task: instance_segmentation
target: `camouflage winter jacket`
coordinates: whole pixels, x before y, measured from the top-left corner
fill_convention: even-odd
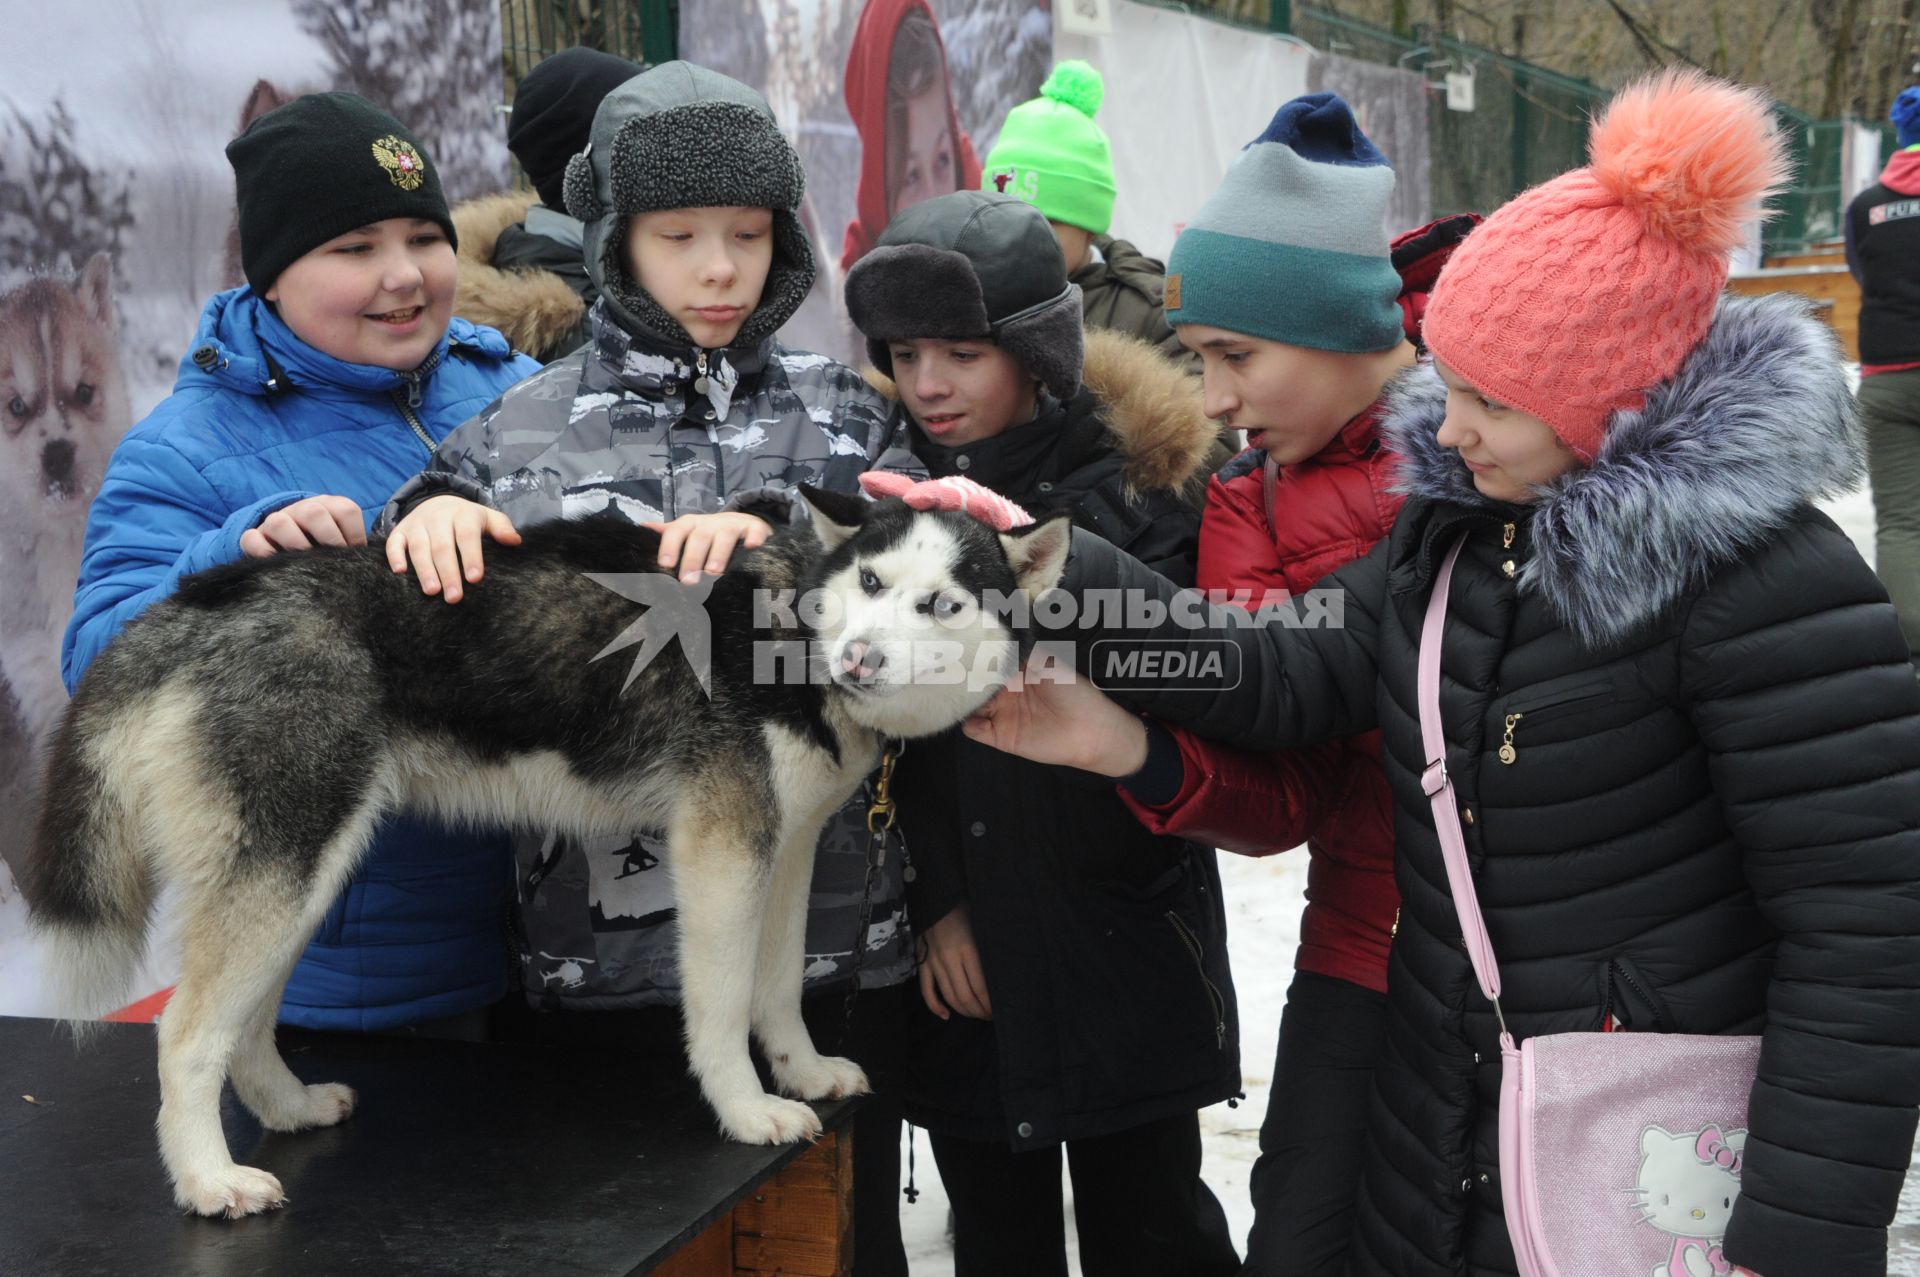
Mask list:
[[[594,342],[525,379],[444,440],[427,471],[398,492],[381,520],[383,530],[425,497],[450,491],[495,506],[520,525],[614,508],[636,521],[670,519],[689,513],[745,508],[779,522],[799,508],[789,493],[801,482],[853,493],[859,474],[874,467],[925,475],[884,401],[851,369],[822,355],[789,350],[771,338],[756,347],[706,352],[707,392],[695,393],[699,353],[625,331],[597,304],[591,312]],[[544,1008],[620,1009],[680,1002],[674,903],[657,835],[579,842],[550,835],[515,839],[522,973],[531,1000]],[[810,993],[845,985],[864,892],[868,795],[864,788],[826,825],[819,844],[808,920],[806,989]],[[872,909],[859,981],[866,988],[899,983],[914,970],[904,916],[903,854],[896,837],[888,848]]]

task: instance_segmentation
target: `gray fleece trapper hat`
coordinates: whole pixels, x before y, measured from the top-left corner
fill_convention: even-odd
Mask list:
[[[778,129],[766,101],[753,89],[728,77],[684,61],[672,61],[631,78],[605,96],[594,118],[586,150],[569,160],[563,184],[567,211],[585,224],[584,253],[587,270],[622,326],[649,330],[664,339],[693,345],[691,336],[628,273],[624,252],[631,217],[667,209],[706,207],[764,207],[773,210],[773,262],[757,308],[746,320],[733,344],[747,347],[775,333],[800,307],[815,279],[814,257],[796,216],[804,191],[804,172],[798,155]]]
[[[1079,288],[1068,281],[1064,257],[1043,213],[1016,197],[966,190],[917,204],[897,214],[846,278],[845,296],[851,319],[867,340],[869,358],[891,377],[890,343],[898,341],[990,339],[1008,352],[1058,400],[1069,401],[1079,390],[1083,359],[1082,305]]]

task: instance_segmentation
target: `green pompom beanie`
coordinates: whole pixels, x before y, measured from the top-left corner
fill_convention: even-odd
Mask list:
[[[1041,96],[1011,109],[984,166],[982,189],[1014,196],[1037,207],[1048,219],[1100,234],[1108,232],[1116,194],[1108,138],[1093,120],[1105,94],[1101,74],[1087,62],[1075,60],[1056,65],[1041,88]]]

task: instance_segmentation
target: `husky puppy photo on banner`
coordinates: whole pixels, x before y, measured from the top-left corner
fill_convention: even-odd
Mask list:
[[[79,571],[88,510],[116,443],[171,390],[207,297],[240,281],[233,182],[222,148],[256,117],[304,92],[344,88],[370,98],[412,122],[440,160],[452,201],[506,188],[509,179],[501,101],[499,8],[486,0],[107,0],[84,6],[14,6],[0,51],[0,886],[0,1015],[75,1014],[51,990],[23,894],[40,767],[65,698],[59,654]],[[158,943],[129,985],[128,1001],[151,1001],[171,985],[177,969],[164,902]],[[102,42],[103,28],[126,38]]]

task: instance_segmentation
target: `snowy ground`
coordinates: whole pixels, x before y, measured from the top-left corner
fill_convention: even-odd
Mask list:
[[[1236,1108],[1218,1105],[1201,1113],[1205,1150],[1204,1176],[1225,1208],[1241,1246],[1252,1219],[1247,1180],[1257,1153],[1257,1133],[1266,1109],[1279,1018],[1291,975],[1305,885],[1305,854],[1296,852],[1258,860],[1223,854],[1220,859],[1229,914],[1229,945],[1242,1022],[1244,1090],[1248,1098]],[[947,1202],[924,1137],[919,1142],[916,1182],[923,1193],[916,1205],[903,1206],[903,1224],[914,1277],[934,1277],[951,1272],[951,1249],[946,1237]],[[1911,1176],[1894,1232],[1889,1268],[1891,1274],[1920,1277],[1920,1195]],[[1827,507],[1871,562],[1873,517],[1871,500],[1863,490]],[[1076,1249],[1069,1215],[1069,1251]]]

